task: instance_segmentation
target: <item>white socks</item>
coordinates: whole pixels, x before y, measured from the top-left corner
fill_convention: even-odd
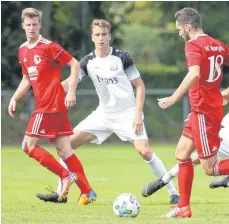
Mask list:
[[[169,170],[162,178],[162,179],[164,182],[165,183],[169,183],[173,178],[178,176],[179,169],[179,165],[177,164]],[[193,164],[194,168],[197,164]]]
[[[150,168],[154,174],[158,177],[160,177],[164,176],[167,172],[165,167],[162,161],[157,157],[155,153],[153,153],[152,159],[149,161],[144,161],[149,164]],[[178,195],[178,193],[175,188],[172,182],[171,182],[166,185],[166,186],[168,190],[170,196],[174,194]]]
[[[172,179],[174,177],[178,176],[179,167],[177,163],[176,165],[169,170],[162,178],[162,179],[164,182],[165,183],[169,183]]]

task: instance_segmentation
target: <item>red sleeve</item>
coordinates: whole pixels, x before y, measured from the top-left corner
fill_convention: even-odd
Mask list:
[[[55,60],[62,66],[66,66],[67,63],[73,58],[72,55],[71,55],[59,45],[57,43],[53,42],[52,41],[49,45],[48,52],[49,56],[54,60]]]
[[[20,51],[20,47],[19,49],[19,61],[21,68],[23,76],[24,75],[28,75],[28,72],[23,62],[24,60],[21,56]]]
[[[202,57],[202,53],[201,50],[199,46],[191,42],[186,42],[185,49],[186,62],[188,67],[190,67],[196,65],[201,65],[203,56]]]

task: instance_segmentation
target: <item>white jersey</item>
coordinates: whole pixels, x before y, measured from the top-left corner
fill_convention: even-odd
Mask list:
[[[105,113],[117,113],[126,110],[130,108],[135,109],[136,107],[136,101],[131,81],[141,76],[135,65],[133,61],[129,55],[121,50],[110,47],[110,52],[108,56],[104,57],[97,57],[95,51],[86,56],[80,60],[80,81],[84,75],[88,75],[91,79],[94,84],[97,93],[99,98],[99,105],[97,109],[98,110]]]
[[[219,133],[219,135],[222,139],[218,153],[218,155],[220,159],[224,159],[229,157],[229,114],[227,114],[223,119],[221,123],[222,127]]]

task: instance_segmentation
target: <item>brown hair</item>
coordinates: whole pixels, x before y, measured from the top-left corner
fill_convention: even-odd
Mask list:
[[[97,26],[102,27],[104,27],[108,28],[110,34],[111,30],[111,26],[110,22],[106,21],[108,20],[100,19],[94,19],[92,22],[91,29],[92,34],[93,32],[93,27]]]
[[[202,20],[200,15],[196,9],[186,7],[176,12],[174,18],[175,16],[175,20],[181,25],[187,24],[191,24],[193,28],[197,29],[198,28],[202,28]]]
[[[39,10],[34,8],[26,8],[22,10],[21,20],[23,24],[24,20],[25,17],[31,18],[38,17],[40,22],[41,22],[42,18],[42,11]]]

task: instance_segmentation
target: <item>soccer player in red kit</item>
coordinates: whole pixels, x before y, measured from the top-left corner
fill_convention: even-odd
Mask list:
[[[72,182],[76,181],[77,185],[86,193],[90,192],[91,188],[85,176],[81,163],[72,151],[69,136],[73,134],[72,128],[68,118],[68,108],[73,106],[76,102],[75,92],[78,81],[78,76],[80,67],[79,62],[60,46],[56,43],[43,38],[40,34],[42,16],[42,12],[33,8],[27,8],[22,11],[22,27],[25,31],[27,41],[19,47],[19,60],[21,65],[23,77],[16,91],[10,101],[8,108],[9,115],[15,117],[14,112],[16,108],[17,101],[27,92],[31,85],[34,92],[35,102],[35,109],[29,120],[22,146],[23,151],[30,157],[34,158],[43,166],[47,168],[52,172],[59,176],[63,181],[63,186],[62,190],[58,196],[59,201],[63,199],[67,193]],[[58,154],[66,162],[69,171],[62,166],[53,156],[38,144],[38,140],[42,138],[50,139],[55,144]],[[60,77],[61,67],[69,65],[71,70],[68,86],[70,87],[66,95],[61,84]]]
[[[185,93],[189,91],[189,99],[191,107],[191,112],[184,127],[183,132],[176,149],[176,156],[179,166],[178,182],[180,193],[180,199],[177,207],[166,215],[166,217],[173,217],[184,218],[192,216],[190,205],[190,199],[192,184],[194,173],[191,158],[191,154],[196,148],[203,168],[206,174],[211,176],[224,175],[229,175],[229,159],[217,161],[217,152],[219,148],[220,142],[219,134],[220,126],[223,116],[223,99],[220,90],[220,86],[223,76],[223,65],[229,65],[229,48],[223,43],[205,34],[202,29],[202,24],[200,15],[195,9],[189,8],[185,8],[175,13],[176,26],[180,36],[185,40],[185,51],[188,73],[176,91],[169,97],[158,99],[159,106],[163,109],[169,108],[179,100]]]

